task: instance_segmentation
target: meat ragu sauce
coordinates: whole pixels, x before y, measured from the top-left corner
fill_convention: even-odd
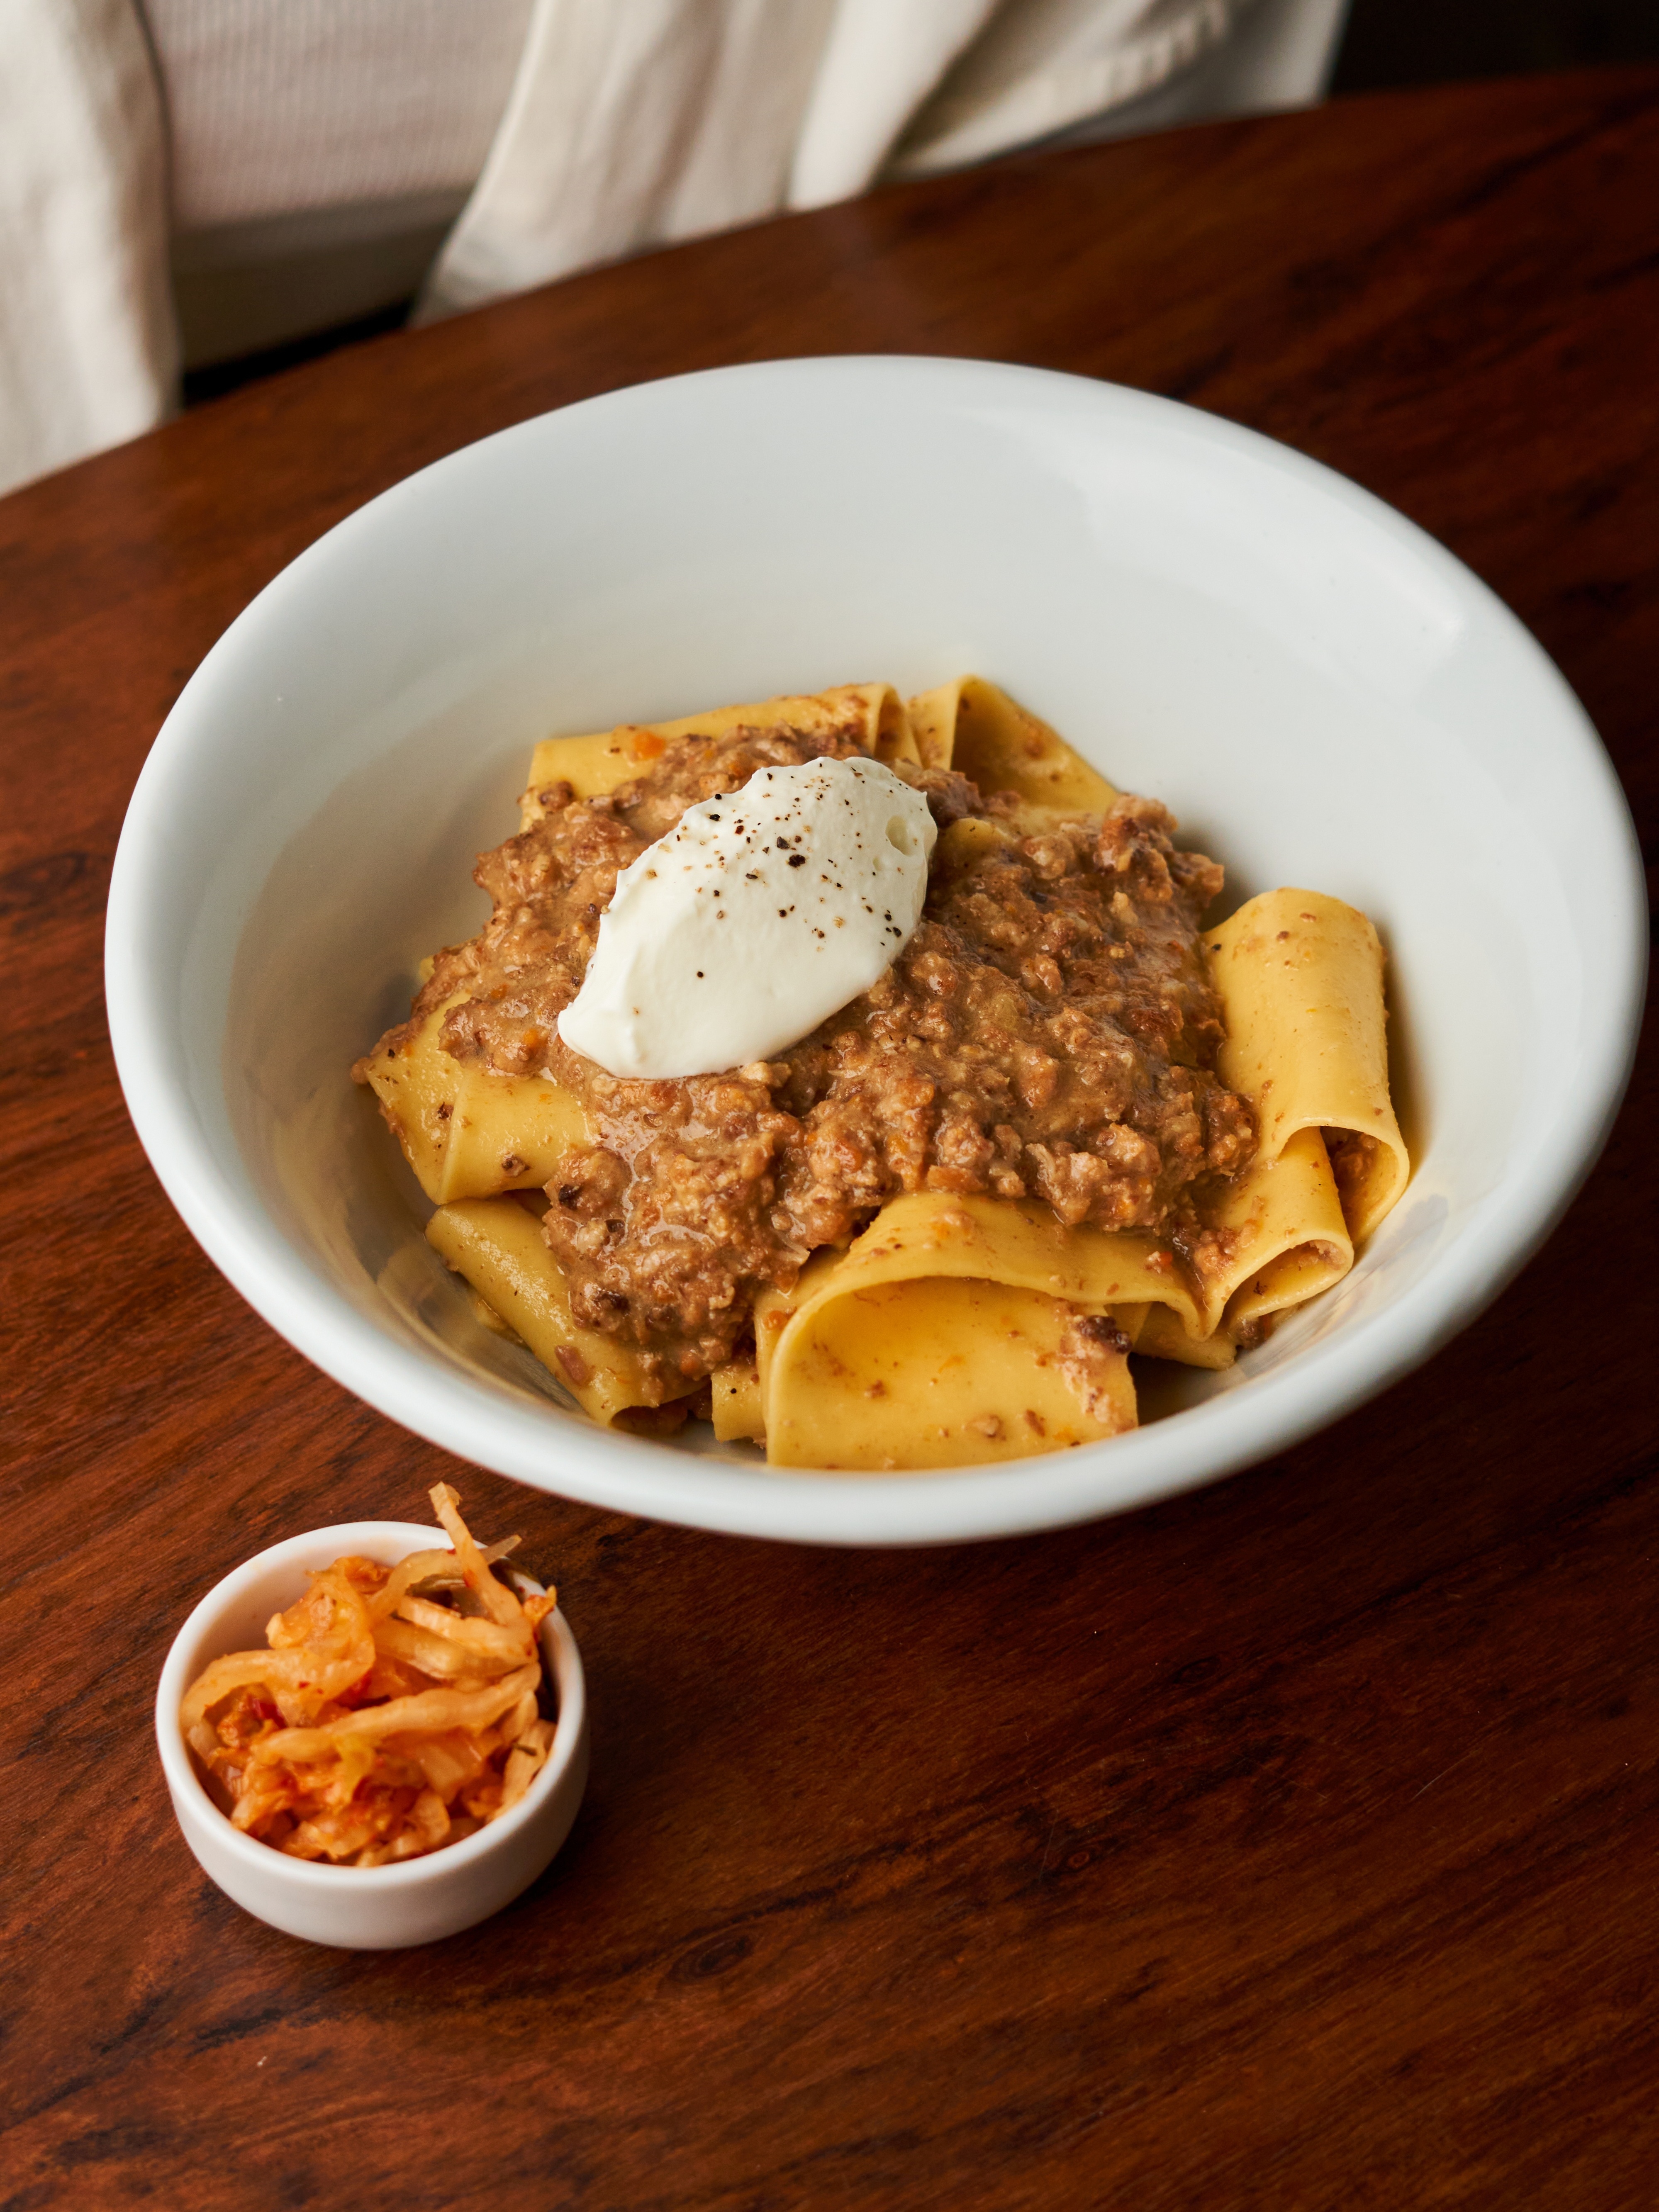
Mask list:
[[[1202,1272],[1213,1240],[1197,1218],[1204,1185],[1247,1165],[1255,1141],[1250,1108],[1212,1073],[1223,1024],[1200,951],[1199,919],[1223,882],[1219,866],[1171,845],[1172,818],[1157,801],[1121,796],[1104,817],[1077,817],[1027,836],[1012,794],[981,794],[960,774],[898,764],[895,771],[925,793],[939,830],[923,918],[902,953],[878,982],[778,1058],[723,1074],[672,1080],[618,1079],[563,1045],[555,1019],[578,989],[619,872],[696,801],[735,793],[757,769],[860,751],[852,725],[844,729],[754,728],[671,744],[647,770],[605,796],[578,800],[564,783],[538,792],[544,817],[479,860],[475,879],[495,900],[495,916],[475,939],[439,955],[407,1026],[380,1040],[381,1053],[459,992],[441,1033],[451,1055],[508,1073],[547,1074],[583,1097],[598,1141],[568,1155],[549,1188],[544,1233],[567,1274],[575,1319],[642,1348],[664,1400],[680,1398],[734,1352],[763,1287],[789,1288],[812,1250],[848,1243],[890,1197],[920,1190],[1042,1199],[1065,1224],[1159,1231]]]

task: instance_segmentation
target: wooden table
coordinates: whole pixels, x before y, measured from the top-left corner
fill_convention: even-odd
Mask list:
[[[1536,629],[1601,726],[1648,835],[1659,824],[1659,72],[1640,70],[1398,96],[1003,165],[642,260],[297,370],[0,503],[0,699],[7,730],[0,906],[7,934],[5,1854],[0,2206],[658,2208],[1650,2206],[1659,2201],[1659,1517],[1649,1258],[1656,1196],[1650,1050],[1610,1148],[1551,1249],[1478,1325],[1380,1401],[1279,1461],[1158,1509],[1046,1539],[903,1555],[794,1551],[610,1518],[454,1466],[316,1374],[238,1302],[172,1214],[129,1130],[105,1039],[98,953],[104,889],[127,794],[151,736],[197,660],[244,603],[324,527],[416,466],[523,416],[635,380],[732,360],[854,349],[991,355],[1127,380],[1231,415],[1348,471],[1448,541]],[[198,1872],[172,1822],[150,1740],[150,1698],[166,1644],[197,1595],[258,1546],[331,1519],[416,1514],[440,1474],[556,1574],[591,1668],[596,1764],[585,1812],[551,1872],[496,1922],[426,1953],[356,1956],[303,1948],[242,1917]]]

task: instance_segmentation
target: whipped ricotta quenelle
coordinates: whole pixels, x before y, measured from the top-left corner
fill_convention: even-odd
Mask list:
[[[936,830],[926,799],[878,761],[823,757],[796,766],[761,768],[737,793],[698,803],[619,876],[580,989],[557,1019],[563,1042],[616,1076],[669,1079],[720,1072],[778,1054],[878,980],[909,939],[921,915]]]

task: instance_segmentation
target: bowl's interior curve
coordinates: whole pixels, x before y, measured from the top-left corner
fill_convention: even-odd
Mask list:
[[[306,1352],[410,1425],[520,1477],[612,1504],[764,1533],[910,1540],[1040,1524],[1133,1501],[1257,1455],[1376,1387],[1468,1315],[1534,1243],[1587,1163],[1617,1097],[1638,984],[1627,822],[1601,751],[1565,686],[1519,627],[1448,555],[1349,484],[1233,427],[1137,394],[982,364],[830,362],[725,373],[623,393],[520,427],[403,484],[311,549],[227,635],[175,708],[134,805],[111,906],[111,1022],[139,1131],[191,1225],[248,1297]],[[671,1449],[592,1431],[531,1359],[484,1333],[420,1233],[426,1206],[348,1066],[407,1005],[420,955],[471,933],[488,909],[469,879],[473,855],[509,833],[531,745],[543,735],[868,678],[915,690],[968,668],[993,678],[1052,722],[1118,784],[1161,797],[1229,872],[1228,903],[1280,882],[1329,890],[1370,913],[1389,946],[1395,1074],[1417,1168],[1408,1194],[1346,1282],[1222,1377],[1180,1374],[1158,1395],[1170,1418],[1115,1443],[1005,1470],[918,1478],[778,1478],[702,1432]]]

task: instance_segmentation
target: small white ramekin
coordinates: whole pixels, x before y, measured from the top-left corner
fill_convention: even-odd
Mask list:
[[[211,1802],[198,1776],[179,1720],[185,1690],[211,1660],[230,1651],[261,1647],[269,1618],[300,1595],[305,1574],[345,1555],[364,1556],[391,1565],[414,1551],[449,1546],[442,1531],[416,1524],[370,1520],[309,1531],[260,1552],[218,1583],[194,1608],[170,1649],[158,1686],[155,1719],[160,1756],[178,1820],[190,1850],[208,1875],[245,1911],[283,1932],[323,1945],[366,1950],[404,1948],[435,1941],[476,1924],[512,1900],[543,1871],[567,1838],[583,1796],[588,1771],[589,1738],[583,1669],[575,1640],[562,1613],[550,1614],[541,1629],[544,1662],[556,1686],[558,1709],[555,1738],[548,1759],[518,1805],[471,1836],[424,1856],[372,1869],[340,1867],[295,1859],[239,1832]]]

